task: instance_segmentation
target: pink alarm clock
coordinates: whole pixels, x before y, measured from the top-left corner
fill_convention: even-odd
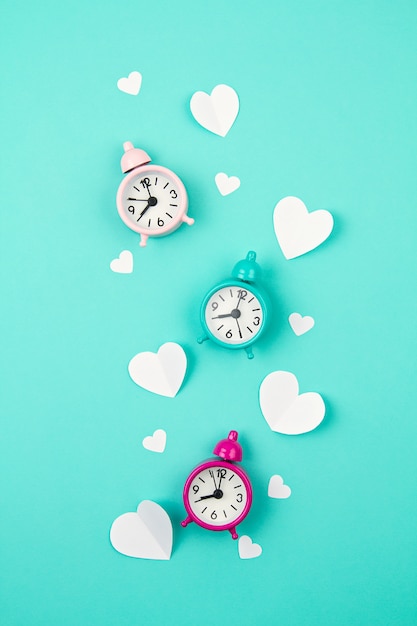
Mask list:
[[[175,173],[165,167],[154,165],[149,165],[151,159],[145,151],[134,147],[131,142],[125,142],[123,146],[125,151],[121,160],[122,173],[128,173],[119,186],[116,199],[117,209],[122,221],[131,229],[141,235],[140,246],[145,247],[148,237],[157,237],[169,234],[174,231],[184,222],[190,225],[194,223],[193,219],[187,216],[188,200],[186,191],[182,182]]]
[[[194,521],[201,527],[215,531],[228,530],[231,534],[233,539],[237,539],[236,526],[248,515],[252,502],[252,488],[248,477],[242,468],[234,463],[242,461],[242,449],[237,440],[239,434],[235,431],[230,431],[228,438],[220,441],[215,447],[213,453],[223,460],[213,459],[201,463],[191,472],[184,486],[183,495],[184,504],[188,514],[187,518],[180,523],[184,527]]]

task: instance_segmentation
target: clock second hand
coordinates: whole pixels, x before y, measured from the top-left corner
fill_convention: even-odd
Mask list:
[[[218,489],[214,476],[214,474],[212,470],[209,470],[210,475],[212,478],[214,483],[215,489],[216,490]]]

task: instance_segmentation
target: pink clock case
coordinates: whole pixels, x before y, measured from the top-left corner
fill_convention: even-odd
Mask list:
[[[187,215],[188,205],[188,196],[184,185],[178,176],[170,170],[162,166],[154,165],[149,165],[151,159],[147,153],[140,149],[134,148],[130,141],[123,144],[125,152],[121,161],[121,165],[122,171],[127,174],[119,186],[116,197],[116,204],[119,215],[123,222],[132,230],[142,235],[140,245],[144,247],[149,236],[154,237],[164,236],[173,232],[184,222],[191,226],[195,221]],[[148,172],[159,172],[168,176],[174,181],[178,188],[180,197],[178,213],[169,224],[167,227],[152,229],[144,229],[132,222],[125,213],[123,203],[123,196],[127,186],[138,176],[146,174]]]
[[[228,438],[220,441],[212,451],[224,460],[214,459],[210,459],[199,464],[191,473],[187,479],[183,492],[183,497],[184,505],[188,514],[187,518],[180,523],[183,527],[187,526],[190,522],[195,522],[200,526],[208,530],[218,531],[229,530],[233,539],[237,539],[236,527],[248,514],[252,504],[252,488],[248,477],[243,469],[234,463],[242,460],[242,449],[240,445],[237,441],[238,433],[235,431],[230,431]],[[219,526],[212,525],[202,520],[195,515],[191,508],[188,497],[190,486],[196,475],[203,470],[214,466],[229,469],[233,466],[233,471],[238,474],[245,486],[247,493],[247,501],[243,511],[238,518],[229,523]]]

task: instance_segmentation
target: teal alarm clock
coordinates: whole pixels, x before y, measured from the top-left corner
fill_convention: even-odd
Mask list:
[[[245,258],[237,263],[233,269],[231,278],[214,286],[206,295],[201,306],[201,323],[205,334],[197,339],[200,344],[209,339],[221,346],[230,349],[244,349],[249,359],[253,359],[252,344],[260,338],[265,329],[268,315],[266,300],[260,289],[254,285],[260,273],[260,267],[256,261],[256,252],[250,251]]]

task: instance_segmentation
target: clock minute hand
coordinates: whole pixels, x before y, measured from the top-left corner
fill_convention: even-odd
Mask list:
[[[151,206],[152,206],[149,202],[148,203],[142,211],[139,216],[137,220],[138,221],[139,221],[149,208]]]

